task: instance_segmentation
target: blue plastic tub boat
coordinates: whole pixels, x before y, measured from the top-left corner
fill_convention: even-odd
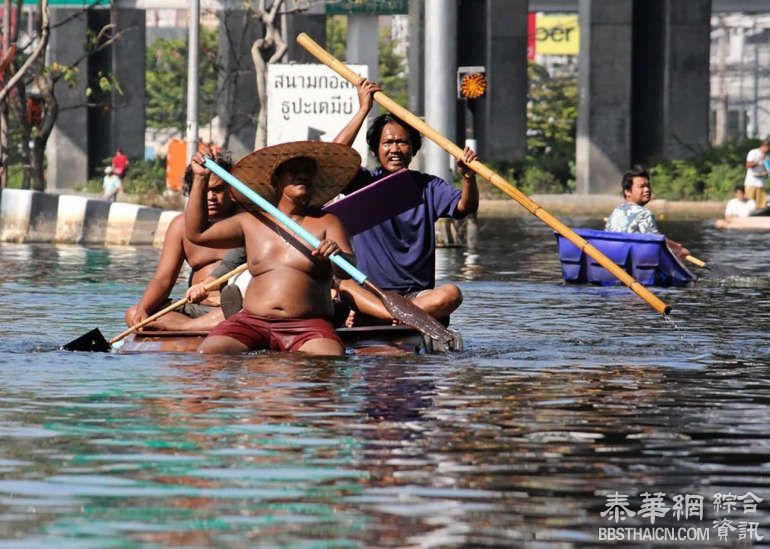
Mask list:
[[[697,279],[667,247],[664,234],[630,234],[588,229],[574,229],[576,233],[594,246],[641,283],[648,286],[684,286]],[[602,285],[616,285],[621,283],[612,274],[568,240],[556,233],[558,249],[564,280],[568,283],[588,283]]]

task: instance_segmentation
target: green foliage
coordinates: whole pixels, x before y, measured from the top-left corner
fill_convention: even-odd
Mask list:
[[[396,102],[402,106],[408,106],[408,83],[405,68],[405,59],[403,55],[399,55],[395,50],[396,43],[392,40],[391,41],[388,29],[383,29],[379,38],[379,63],[380,85],[383,92]]]
[[[529,164],[525,166],[523,175],[519,183],[522,189],[528,189],[524,192],[535,194],[559,194],[572,189],[567,186],[564,181],[559,179],[555,173],[544,167],[534,164]]]
[[[668,199],[701,200],[724,200],[732,194],[735,185],[742,184],[745,174],[745,158],[748,151],[758,146],[759,141],[754,139],[729,142],[720,146],[710,148],[687,160],[676,160],[656,163],[649,169],[655,196]]]
[[[146,49],[146,107],[147,126],[155,128],[177,128],[183,134],[186,123],[187,57],[187,41],[183,39],[159,39]],[[219,65],[217,61],[217,47],[218,33],[213,30],[201,28],[200,39],[199,86],[199,123],[206,126],[216,114]]]
[[[123,180],[123,191],[129,194],[144,196],[152,196],[163,192],[166,187],[166,161],[165,157],[157,157],[153,160],[132,160],[126,176]]]
[[[537,193],[562,192],[574,189],[574,165],[578,95],[576,76],[551,76],[543,66],[530,62],[528,69],[529,78],[527,120],[527,157],[525,163],[525,178],[532,183]]]
[[[166,165],[166,157],[160,157],[150,161],[135,159],[131,159],[128,171],[122,182],[123,192],[129,195],[135,195],[143,202],[153,201],[165,191]],[[99,175],[75,186],[76,190],[89,193],[102,194],[103,170],[99,170]],[[102,166],[106,167],[111,164],[111,158],[107,158],[102,161]]]
[[[20,165],[9,165],[8,182],[8,188],[13,188],[18,189],[22,188],[23,180],[23,167]]]
[[[553,172],[528,158],[522,165],[506,162],[490,162],[489,167],[526,194],[557,194],[574,191],[574,179],[570,179],[566,185]],[[500,198],[505,197],[503,193],[494,189],[490,192],[490,186],[482,186],[488,198]],[[568,167],[569,171],[574,171],[574,163],[570,162]]]
[[[79,69],[77,66],[71,66],[54,61],[46,67],[43,68],[43,73],[53,79],[59,78],[63,78],[70,88],[74,88],[77,84]]]
[[[528,73],[529,78],[527,154],[523,167],[517,169],[509,168],[508,179],[517,181],[522,191],[530,193],[572,192],[575,186],[575,170],[574,166],[578,93],[576,76],[550,76],[544,67],[530,62]],[[655,196],[662,198],[685,200],[722,200],[730,196],[735,185],[743,182],[745,157],[749,150],[758,146],[758,140],[742,140],[707,149],[689,159],[657,162],[649,167]]]
[[[343,16],[326,17],[326,49],[337,58],[342,60],[346,59],[347,18]]]
[[[103,190],[102,183],[103,180],[102,177],[94,177],[89,179],[85,182],[74,186],[76,191],[85,192],[93,194],[101,194]]]
[[[406,72],[406,61],[403,55],[396,54],[396,44],[390,38],[388,29],[382,29],[379,38],[379,83],[384,93],[402,106],[406,106],[408,102],[408,82]],[[326,48],[338,59],[346,60],[347,18],[343,16],[335,16],[326,18],[326,27],[327,37]]]

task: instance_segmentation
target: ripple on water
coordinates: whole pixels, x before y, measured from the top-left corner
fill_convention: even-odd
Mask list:
[[[466,301],[451,321],[464,335],[466,351],[450,355],[406,357],[354,357],[334,361],[282,356],[208,357],[176,354],[134,355],[59,352],[57,347],[97,326],[106,336],[121,331],[123,311],[137,300],[158,256],[149,248],[114,249],[33,245],[0,245],[0,426],[0,546],[115,547],[140,546],[518,546],[591,546],[597,543],[608,495],[621,493],[637,511],[645,491],[666,493],[668,504],[677,493],[704,496],[704,519],[687,521],[686,526],[710,526],[717,515],[712,501],[717,493],[756,494],[768,502],[770,370],[765,336],[770,320],[764,259],[753,251],[765,243],[757,235],[726,235],[701,224],[668,225],[672,235],[715,265],[735,265],[761,281],[744,287],[705,280],[691,288],[654,290],[674,308],[669,323],[627,289],[566,286],[559,279],[554,236],[534,220],[484,220],[479,250],[443,249],[438,254],[438,279],[460,283]],[[762,535],[770,518],[764,503],[754,516]],[[680,526],[670,513],[655,525]],[[628,524],[644,524],[637,515]]]

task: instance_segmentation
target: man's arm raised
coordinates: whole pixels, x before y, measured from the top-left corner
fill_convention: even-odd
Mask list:
[[[462,183],[461,196],[456,208],[456,211],[462,215],[473,214],[477,212],[479,203],[479,195],[475,172],[467,166],[478,158],[476,153],[471,148],[466,146],[464,150],[464,156],[462,161],[458,163],[458,168],[462,174],[463,178]]]
[[[243,233],[240,223],[240,213],[222,220],[209,226],[207,202],[208,180],[211,175],[210,171],[203,166],[203,153],[197,152],[192,160],[193,172],[193,181],[187,205],[185,209],[185,235],[191,242],[201,245],[217,248],[233,248],[243,245]]]
[[[380,91],[380,86],[376,83],[362,78],[357,87],[359,105],[359,109],[348,123],[335,138],[333,142],[352,146],[355,139],[371,109],[374,103],[373,96],[375,92]]]

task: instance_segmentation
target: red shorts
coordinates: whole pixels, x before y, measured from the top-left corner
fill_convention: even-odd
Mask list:
[[[296,351],[306,342],[315,339],[333,339],[345,347],[330,322],[321,318],[293,319],[286,319],[262,317],[254,315],[244,310],[241,310],[216,326],[213,330],[209,331],[209,336],[224,336],[233,338],[247,346],[249,350],[268,349],[275,351]]]

